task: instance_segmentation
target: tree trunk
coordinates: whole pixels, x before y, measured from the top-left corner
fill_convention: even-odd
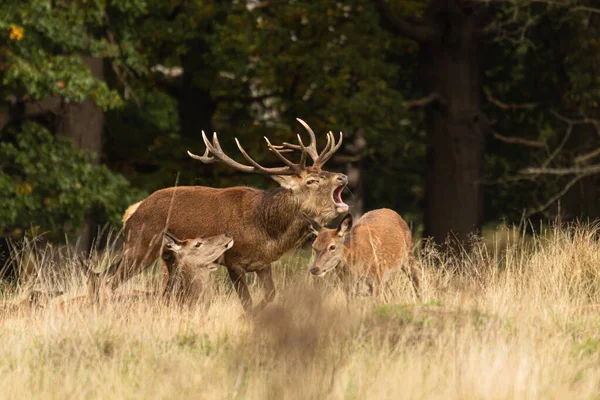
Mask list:
[[[102,145],[104,122],[104,114],[102,110],[94,104],[93,100],[89,99],[81,103],[73,103],[65,104],[62,115],[59,121],[57,133],[70,138],[76,147],[90,152],[93,163],[99,163]],[[79,236],[76,248],[76,252],[87,252],[91,247],[96,227],[92,218],[89,215],[86,219],[86,225],[77,236]],[[103,79],[104,75],[103,60],[99,58],[91,58],[85,57],[84,61],[96,78]]]
[[[428,142],[426,179],[425,226],[424,236],[432,237],[439,245],[449,238],[464,242],[470,234],[480,231],[483,219],[483,196],[482,185],[484,169],[484,155],[485,147],[484,132],[487,126],[487,120],[481,112],[481,80],[478,53],[478,23],[474,15],[465,15],[454,22],[449,18],[439,29],[444,33],[420,45],[424,90],[428,93],[439,93],[441,100],[426,106],[425,121]]]

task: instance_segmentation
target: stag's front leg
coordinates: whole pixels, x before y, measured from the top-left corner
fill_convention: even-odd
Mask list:
[[[276,291],[272,275],[272,269],[270,265],[256,271],[259,286],[263,288],[264,297],[261,303],[256,307],[255,311],[260,311],[265,308],[268,303],[273,301],[276,295]]]
[[[246,280],[246,274],[244,270],[240,268],[228,267],[228,271],[230,279],[234,287],[239,298],[246,313],[252,312],[252,299],[250,294],[248,288]]]

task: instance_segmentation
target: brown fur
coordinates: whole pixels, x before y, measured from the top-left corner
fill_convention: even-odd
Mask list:
[[[122,223],[125,224],[129,218],[133,215],[141,203],[141,201],[140,201],[128,207],[124,214],[122,218]]]
[[[233,246],[234,240],[230,233],[213,236],[205,239],[199,237],[191,239],[180,240],[168,231],[163,234],[161,260],[165,266],[167,276],[165,287],[162,293],[165,298],[174,298],[182,303],[193,304],[203,297],[208,287],[209,272],[217,268],[216,262],[221,259],[224,253]],[[87,266],[82,265],[88,277],[88,297],[95,303],[99,303],[100,297],[102,274],[93,272]],[[118,294],[116,298],[133,298],[141,294]],[[141,296],[149,296],[153,294],[144,292]]]
[[[204,299],[210,291],[210,285],[209,280],[211,271],[215,270],[218,266],[215,262],[229,249],[233,246],[234,240],[230,234],[225,234],[213,236],[206,239],[197,238],[195,239],[181,240],[166,234],[164,238],[163,252],[161,256],[168,268],[168,278],[164,293],[165,297],[174,299],[183,304],[192,305]],[[200,247],[195,247],[200,243]]]
[[[275,290],[271,274],[270,263],[277,260],[286,252],[296,247],[306,239],[309,233],[308,225],[301,213],[306,214],[322,223],[328,222],[347,209],[346,205],[341,206],[333,201],[333,194],[336,189],[341,190],[348,181],[345,175],[322,171],[310,166],[297,175],[271,176],[283,187],[267,191],[244,187],[220,189],[197,186],[167,188],[156,192],[141,202],[135,211],[126,221],[125,230],[124,261],[108,271],[107,275],[111,280],[109,286],[113,289],[144,269],[157,258],[160,252],[162,232],[167,229],[178,237],[206,237],[230,232],[235,239],[235,246],[225,254],[224,264],[246,311],[251,310],[252,302],[245,280],[245,272],[256,271],[259,282],[264,288],[265,297],[261,307],[274,298]]]
[[[322,276],[335,268],[344,283],[344,287],[347,295],[354,290],[358,278],[366,277],[372,280],[373,292],[378,293],[382,284],[386,282],[393,270],[400,268],[407,272],[417,293],[419,284],[417,272],[411,264],[412,244],[412,236],[409,227],[399,214],[389,209],[379,209],[364,214],[353,227],[351,215],[346,216],[337,229],[326,229],[313,222],[313,227],[317,232],[317,237],[313,244],[315,259],[310,269],[311,274]]]

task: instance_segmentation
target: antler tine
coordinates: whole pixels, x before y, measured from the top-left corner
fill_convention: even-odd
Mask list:
[[[297,134],[297,138],[299,143],[299,149],[304,153],[308,153],[313,161],[317,159],[318,158],[318,154],[316,150],[316,146],[314,147],[309,146],[305,146],[299,134]]]
[[[273,148],[277,150],[280,153],[289,153],[294,152],[294,149],[290,149],[286,148],[283,146],[277,145],[273,145]]]
[[[323,151],[313,165],[320,167],[324,165],[335,153],[340,147],[342,143],[343,139],[343,134],[344,133],[340,132],[340,139],[336,144],[335,138],[331,130],[327,135],[328,139],[328,143]]]
[[[261,165],[251,158],[243,148],[237,138],[234,138],[238,148],[246,160],[254,166],[258,170],[266,174],[271,175],[293,175],[297,173],[298,169],[294,167],[288,167],[266,168]],[[286,164],[293,164],[288,160],[284,157],[280,155],[280,157],[286,160]]]
[[[188,154],[191,158],[202,161],[203,163],[208,164],[212,163],[216,161],[215,157],[210,156],[210,143],[208,140],[204,131],[202,131],[202,134],[203,140],[206,146],[206,150],[202,156],[199,156],[189,151],[187,151]]]
[[[301,154],[301,158],[299,164],[301,169],[305,169],[306,167],[306,159],[307,153],[306,151],[302,151]]]
[[[285,151],[285,149],[279,150],[276,148],[282,146],[276,146],[272,145],[268,138],[264,135],[264,140],[265,140],[270,151],[274,153],[279,159],[291,168],[295,169],[295,170],[299,171],[299,164],[295,164],[282,155],[281,152]]]
[[[203,163],[208,164],[215,162],[217,160],[213,157],[209,156],[209,151],[207,148],[202,156],[195,155],[197,154],[191,153],[188,149],[187,153],[191,158],[202,161]]]
[[[223,152],[222,148],[218,139],[217,134],[216,132],[213,132],[213,136],[212,141],[213,147],[219,152]]]
[[[285,142],[281,145],[274,145],[272,146],[281,152],[291,152],[295,150],[300,151],[302,150],[302,147],[299,145],[292,144]]]
[[[316,137],[313,131],[307,123],[300,118],[296,118],[298,122],[302,124],[309,134],[310,138],[310,142],[309,146],[304,146],[301,140],[299,134],[298,137],[300,144],[304,150],[308,152],[308,153],[315,162],[318,157],[318,152],[316,146]]]
[[[226,155],[222,150],[219,142],[217,136],[216,131],[213,135],[213,144],[209,141],[204,131],[202,131],[202,137],[204,142],[206,146],[206,150],[203,156],[198,156],[188,151],[188,154],[193,158],[201,161],[205,163],[212,163],[217,159],[234,168],[240,171],[247,172],[255,172],[255,167],[247,166],[237,162]],[[208,153],[212,153],[214,157],[208,156]]]

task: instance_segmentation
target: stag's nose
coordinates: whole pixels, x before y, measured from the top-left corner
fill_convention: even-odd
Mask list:
[[[310,269],[309,272],[314,275],[318,275],[320,271],[319,272],[319,268],[315,267],[314,267]]]
[[[232,234],[228,232],[228,233],[225,234],[226,237],[231,238],[234,236]]]
[[[339,174],[337,178],[338,183],[340,183],[340,185],[346,185],[348,182],[348,178],[347,176],[343,174]]]

